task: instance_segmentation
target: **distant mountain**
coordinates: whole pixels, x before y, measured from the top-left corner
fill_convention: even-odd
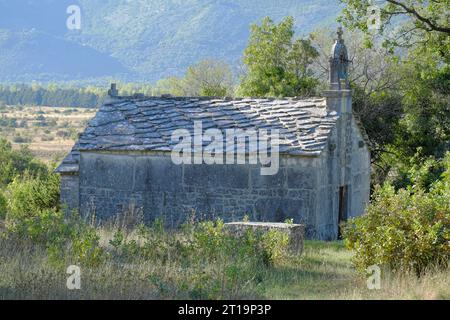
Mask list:
[[[214,58],[226,60],[233,65],[237,65],[248,40],[250,25],[261,20],[265,16],[270,16],[277,22],[289,14],[295,17],[297,34],[304,35],[319,27],[333,24],[340,10],[337,0],[77,0],[0,0],[0,80],[21,81],[52,79],[79,79],[122,75],[129,79],[144,79],[152,82],[167,76],[182,74],[188,66],[204,58]],[[77,4],[81,9],[81,30],[70,31],[66,28],[67,6]]]
[[[112,74],[125,74],[129,72],[119,61],[92,48],[75,43],[34,30],[27,32],[15,32],[0,30],[0,78],[4,81],[21,81],[26,82],[31,80],[48,81],[84,79],[87,78],[108,76]]]

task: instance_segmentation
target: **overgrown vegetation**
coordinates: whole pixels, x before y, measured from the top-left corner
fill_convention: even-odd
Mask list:
[[[249,231],[239,238],[227,232],[222,221],[188,222],[179,230],[168,231],[164,229],[162,220],[156,220],[151,228],[144,226],[134,211],[125,213],[110,224],[106,223],[101,226],[95,223],[95,217],[82,218],[75,212],[68,216],[64,214],[64,208],[59,208],[59,177],[49,172],[45,166],[29,157],[27,150],[13,151],[7,142],[2,141],[1,157],[6,163],[23,162],[22,166],[16,165],[14,171],[5,170],[0,173],[4,183],[0,193],[0,236],[2,247],[11,248],[20,252],[33,248],[33,252],[40,252],[46,263],[53,271],[61,270],[69,265],[76,265],[93,270],[110,265],[125,268],[125,266],[136,267],[152,264],[154,269],[149,276],[159,295],[166,297],[206,298],[211,299],[240,298],[257,294],[257,277],[273,266],[284,261],[288,256],[286,236],[273,232],[262,235]],[[112,235],[102,246],[101,239],[108,232]],[[167,268],[176,269],[179,274],[175,277],[175,273],[166,273]]]
[[[11,144],[3,138],[0,138],[0,190],[13,181],[15,177],[26,174],[33,177],[38,177],[42,175],[48,174],[48,167],[36,160],[27,147],[23,147],[18,150],[13,150]]]
[[[409,188],[396,191],[394,187],[388,184],[383,187],[378,187],[374,193],[372,202],[365,216],[354,219],[348,223],[344,233],[347,246],[356,252],[354,260],[357,267],[361,271],[372,265],[377,265],[387,267],[396,272],[414,272],[419,276],[430,270],[438,268],[447,269],[450,261],[450,152],[443,160],[446,170],[442,175],[441,179],[430,184],[429,191],[419,183]]]
[[[448,5],[447,1],[426,2],[411,0],[399,2],[390,0],[376,5],[380,8],[379,31],[368,27],[367,19],[375,11],[369,10],[372,3],[365,0],[343,1],[347,5],[340,20],[351,29],[360,31],[365,37],[365,50],[375,52],[380,48],[385,51],[384,68],[377,73],[368,73],[352,83],[359,93],[356,97],[355,108],[360,114],[369,133],[374,151],[373,164],[373,183],[375,191],[366,215],[350,222],[346,230],[347,245],[356,252],[355,264],[361,270],[375,263],[402,273],[411,271],[420,276],[435,268],[447,268],[450,258],[449,228],[450,224],[450,190],[449,186],[450,154],[450,142],[449,49],[450,29],[444,8]]]
[[[307,243],[305,252],[301,257],[291,256],[288,251],[286,235],[275,232],[260,234],[249,231],[239,238],[229,234],[221,220],[196,222],[194,216],[178,230],[165,230],[163,220],[158,219],[149,227],[142,224],[142,217],[139,211],[131,208],[111,221],[98,224],[93,217],[81,217],[75,212],[66,216],[59,206],[59,178],[47,171],[25,169],[5,176],[9,183],[0,189],[0,298],[81,299],[98,298],[133,299],[219,299],[288,298],[300,299],[335,298],[448,298],[448,268],[423,275],[419,281],[409,275],[401,277],[389,272],[384,273],[383,291],[374,292],[367,289],[364,276],[355,273],[350,263],[353,254],[337,243]],[[418,247],[408,248],[410,262],[418,261],[425,267],[424,261],[437,261],[435,254],[445,257],[445,238],[448,246],[448,230],[443,239],[431,237],[440,233],[439,226],[423,223],[434,219],[439,223],[441,209],[448,207],[448,179],[432,187],[441,198],[436,203],[422,194],[413,206],[421,206],[420,214],[432,208],[434,214],[423,216],[413,213],[418,222],[413,225],[425,235],[421,241],[406,237],[400,243],[397,238],[390,242],[397,251],[384,253],[376,246],[383,243],[372,237],[373,249],[385,258],[400,255],[404,243]],[[82,267],[82,290],[73,292],[66,289],[66,269],[70,264]],[[374,204],[373,214],[379,219],[386,219],[386,211],[379,213],[378,204]],[[355,245],[356,261],[365,247]],[[389,208],[401,207],[406,194]],[[409,207],[390,218],[393,223],[398,215],[409,213]],[[403,219],[405,230],[410,230],[409,219]],[[5,159],[14,158],[7,146]],[[431,240],[437,242],[434,251],[429,251]],[[396,192],[387,190],[386,194],[391,196]],[[379,226],[390,228],[378,221]],[[369,263],[363,260],[359,265]],[[426,264],[427,269],[434,264]]]

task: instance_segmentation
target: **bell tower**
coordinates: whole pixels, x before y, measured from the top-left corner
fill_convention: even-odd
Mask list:
[[[327,112],[335,112],[339,117],[335,130],[335,149],[330,151],[330,156],[336,164],[330,175],[334,175],[333,182],[335,186],[333,199],[333,218],[337,225],[345,220],[351,215],[353,186],[352,181],[353,131],[352,98],[352,92],[350,88],[349,75],[348,71],[350,63],[346,46],[344,42],[342,29],[340,26],[337,31],[337,38],[332,48],[329,60],[329,89],[323,92],[323,96],[326,98]],[[339,235],[340,229],[336,227],[336,234]]]
[[[323,95],[327,98],[327,106],[330,111],[335,111],[339,114],[352,112],[352,96],[351,92],[348,72],[349,66],[348,52],[343,38],[343,31],[340,26],[337,31],[337,37],[331,51],[331,55],[329,59],[329,90],[324,91]]]

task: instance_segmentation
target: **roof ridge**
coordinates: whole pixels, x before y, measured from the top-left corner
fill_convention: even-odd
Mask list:
[[[234,101],[257,100],[280,101],[305,101],[320,100],[324,100],[325,98],[319,96],[303,97],[295,96],[297,97],[256,97],[258,96],[250,97],[232,97],[228,96],[224,97],[212,96],[177,96],[167,95],[151,96],[147,96],[143,94],[137,94],[129,96],[116,96],[112,97],[114,101],[105,104],[113,104],[125,101],[135,101],[158,100],[165,99],[169,100],[184,101],[188,100],[207,101],[215,100],[224,101]]]

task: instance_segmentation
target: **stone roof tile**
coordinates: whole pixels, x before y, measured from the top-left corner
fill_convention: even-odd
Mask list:
[[[290,99],[238,99],[234,100],[226,99],[154,97],[140,98],[121,97],[102,106],[96,116],[92,119],[69,155],[58,168],[56,172],[69,172],[77,169],[79,158],[79,151],[119,150],[124,151],[171,151],[174,145],[171,139],[172,132],[177,129],[187,129],[193,134],[194,121],[202,121],[203,130],[214,128],[223,131],[225,137],[225,130],[230,128],[251,129],[279,130],[280,136],[280,152],[284,154],[317,156],[326,146],[329,134],[334,127],[338,118],[336,112],[327,112],[325,99],[308,99],[304,100]]]

